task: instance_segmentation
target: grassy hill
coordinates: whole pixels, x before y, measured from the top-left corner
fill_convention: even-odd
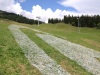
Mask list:
[[[69,41],[82,45],[86,47],[91,48],[95,50],[100,51],[100,31],[99,29],[91,28],[80,28],[80,33],[78,32],[78,28],[73,26],[61,23],[59,24],[46,24],[38,26],[36,25],[31,25],[18,23],[7,20],[4,20],[0,19],[0,75],[42,75],[40,71],[35,67],[31,65],[24,55],[24,54],[21,49],[16,42],[9,29],[8,28],[9,25],[13,24],[25,26],[36,29],[53,34],[53,35]],[[87,71],[79,65],[74,61],[69,59],[52,47],[50,46],[35,35],[35,32],[27,29],[20,29],[32,40],[41,48],[53,59],[59,64],[66,70],[72,74],[73,75],[93,75]]]
[[[8,27],[11,23],[15,23],[14,22],[7,20],[0,20],[0,75],[34,75],[32,74],[37,75],[41,75],[41,74],[36,68],[31,65],[30,64],[29,62],[25,57],[21,49],[17,44],[14,38],[8,28]]]
[[[71,26],[72,25],[62,24],[64,23],[60,23],[58,24],[50,24],[40,25],[39,27],[34,25],[33,28],[39,29],[39,30],[50,33],[58,37],[60,37],[64,39],[66,39],[72,42],[85,46],[89,48],[96,49],[94,50],[100,51],[100,30],[95,28],[85,28],[87,27],[80,28],[80,34],[79,32],[79,28]]]

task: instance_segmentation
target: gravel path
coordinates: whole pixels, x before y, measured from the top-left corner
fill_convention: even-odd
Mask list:
[[[13,25],[11,25],[7,28],[9,28],[16,40],[16,41],[22,49],[25,54],[26,58],[28,58],[29,62],[38,69],[40,70],[43,75],[69,75],[71,74],[67,72],[59,65],[53,60],[40,48],[31,40],[18,28],[28,28],[28,27]],[[36,29],[35,31],[37,31]],[[40,32],[39,30],[38,32]]]
[[[67,57],[75,61],[84,68],[88,71],[94,74],[95,75],[100,75],[100,62],[95,58],[100,58],[100,52],[98,52],[92,49],[87,48],[77,44],[72,43],[66,40],[61,39],[49,34],[35,34],[42,39],[50,45],[55,48]]]

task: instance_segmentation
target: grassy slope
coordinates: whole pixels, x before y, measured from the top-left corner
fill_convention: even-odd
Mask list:
[[[11,25],[9,24],[13,22],[9,22],[5,21],[7,22],[0,22],[0,75],[24,75],[22,74],[27,75],[31,75],[33,74],[37,75],[41,75],[41,74],[36,68],[29,64],[29,63],[25,57],[22,51],[19,47],[15,41],[15,40],[10,32],[7,27],[9,26],[7,25]],[[22,25],[41,30],[52,34],[58,37],[61,37],[62,39],[62,36],[66,37],[67,39],[68,40],[72,42],[77,43],[90,48],[100,51],[100,30],[96,29],[88,28],[81,28],[81,33],[78,33],[78,29],[75,27],[70,26],[70,25],[61,24],[49,25],[51,24],[46,25],[42,25],[38,27],[39,26],[34,25],[34,27],[32,24],[32,26],[25,24],[19,24]],[[90,75],[90,73],[89,73],[82,68],[81,66],[77,65],[77,63],[67,58],[60,53],[55,50],[55,49],[51,47],[46,43],[44,42],[39,38],[35,35],[34,36],[34,32],[29,30],[24,29],[23,31],[28,35],[30,39],[31,39],[38,44],[38,46],[42,48],[48,55],[56,61],[57,61],[58,64],[61,64],[62,67],[66,69],[74,75]],[[17,24],[19,23],[14,23]],[[33,35],[30,35],[31,34]],[[37,40],[34,40],[35,39]]]
[[[67,38],[67,40],[68,40],[75,43],[85,46],[89,48],[96,49],[94,50],[100,51],[100,29],[92,28],[80,28],[80,33],[78,32],[78,28],[76,27],[74,27],[70,25],[59,23],[61,24],[56,24],[52,25],[54,24],[49,25],[51,24],[43,25],[39,26],[39,27],[35,25],[35,26],[32,27],[46,32],[56,35],[54,36],[62,37],[62,36]]]
[[[71,60],[70,59],[66,57],[57,50],[50,46],[41,39],[35,35],[35,33],[31,30],[26,29],[22,29],[23,32],[32,40],[41,48],[45,51],[48,55],[49,56],[53,59],[59,64],[66,70],[70,72],[68,73],[71,73],[73,75],[92,75],[92,74],[88,72],[83,68],[76,63],[75,61]]]
[[[34,75],[32,74],[37,75],[41,75],[41,74],[36,68],[31,65],[30,64],[26,58],[25,57],[22,51],[18,45],[17,44],[9,29],[8,28],[9,24],[10,26],[10,21],[5,21],[7,22],[0,22],[0,75]]]

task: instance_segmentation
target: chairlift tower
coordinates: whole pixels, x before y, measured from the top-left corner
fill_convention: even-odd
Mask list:
[[[42,19],[38,16],[36,17],[38,20],[38,27],[39,25],[39,19]]]

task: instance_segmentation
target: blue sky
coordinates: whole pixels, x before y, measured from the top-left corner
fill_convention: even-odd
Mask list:
[[[31,11],[32,10],[32,6],[39,5],[44,9],[46,9],[50,8],[54,11],[57,9],[71,11],[78,11],[74,8],[69,6],[66,7],[58,3],[60,0],[26,0],[26,1],[21,3],[21,5],[24,10]]]
[[[0,10],[7,11],[7,12],[11,12],[22,15],[28,18],[33,19],[38,19],[35,17],[39,16],[41,17],[41,21],[43,21],[47,23],[48,22],[48,18],[56,18],[63,19],[64,15],[68,15],[79,16],[83,14],[84,15],[100,15],[100,0],[0,0]]]

